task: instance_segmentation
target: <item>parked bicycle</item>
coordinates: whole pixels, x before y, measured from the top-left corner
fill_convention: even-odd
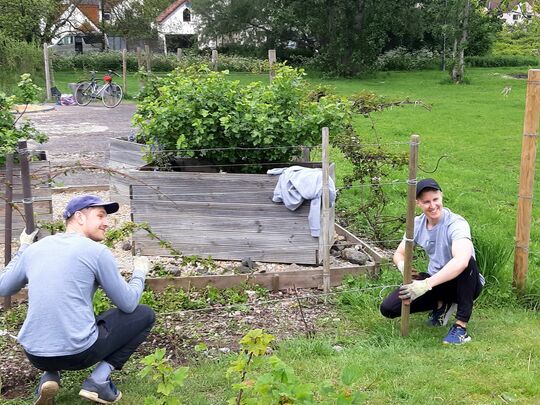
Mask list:
[[[123,89],[117,84],[112,82],[112,76],[113,74],[119,77],[121,76],[112,70],[108,70],[108,73],[103,78],[104,85],[98,85],[95,75],[98,72],[94,71],[90,71],[91,75],[90,81],[85,81],[78,84],[75,91],[75,99],[78,105],[85,106],[89,104],[93,100],[100,98],[105,106],[109,108],[113,108],[119,105],[123,97]]]

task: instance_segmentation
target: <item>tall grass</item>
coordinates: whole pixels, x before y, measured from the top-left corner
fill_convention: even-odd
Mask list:
[[[23,73],[29,73],[35,76],[43,76],[43,55],[41,49],[35,44],[30,44],[23,41],[17,41],[8,37],[0,31],[0,90],[7,92],[12,93],[18,82],[19,76]]]

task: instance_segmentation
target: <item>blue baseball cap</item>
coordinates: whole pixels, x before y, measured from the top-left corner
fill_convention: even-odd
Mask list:
[[[417,183],[416,188],[416,196],[417,200],[418,198],[422,193],[425,189],[430,189],[442,191],[441,187],[439,185],[434,179],[430,178],[426,178],[426,179],[421,180]]]
[[[72,198],[68,203],[63,214],[63,218],[66,219],[70,218],[75,212],[90,207],[103,207],[106,211],[109,214],[117,212],[119,209],[119,204],[115,202],[104,202],[100,197],[93,195],[85,195]]]

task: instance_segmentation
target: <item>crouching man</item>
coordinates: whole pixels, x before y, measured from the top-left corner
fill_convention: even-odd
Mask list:
[[[32,365],[44,372],[35,393],[37,405],[52,405],[59,388],[61,370],[79,370],[98,364],[83,383],[79,395],[94,402],[106,404],[118,401],[122,396],[109,377],[113,370],[120,370],[140,344],[146,339],[155,321],[155,314],[149,307],[139,304],[149,266],[147,257],[135,257],[133,274],[129,282],[125,281],[120,274],[112,254],[109,249],[99,242],[103,241],[108,227],[108,215],[117,212],[120,206],[115,202],[105,202],[93,195],[84,195],[72,199],[67,205],[63,216],[66,221],[66,232],[46,237],[33,244],[37,231],[29,235],[23,232],[19,251],[0,275],[0,296],[12,295],[28,284],[28,313],[17,338]],[[93,310],[93,295],[100,286],[116,307],[95,316]]]
[[[429,257],[428,273],[413,274],[413,283],[403,285],[385,298],[380,307],[381,313],[387,318],[395,318],[401,315],[402,300],[410,300],[410,313],[430,311],[427,323],[433,326],[444,326],[457,308],[456,319],[442,343],[449,344],[462,344],[472,340],[467,332],[467,324],[472,314],[473,302],[479,295],[484,284],[484,277],[478,272],[469,224],[464,218],[443,207],[443,192],[434,179],[424,179],[417,183],[416,192],[416,203],[423,213],[415,218],[414,227],[414,245],[420,246]],[[405,240],[403,240],[394,253],[393,261],[403,274],[405,253]]]

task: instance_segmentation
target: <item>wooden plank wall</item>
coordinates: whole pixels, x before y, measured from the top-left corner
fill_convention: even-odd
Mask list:
[[[129,184],[134,183],[128,177],[130,172],[147,164],[144,158],[143,145],[116,138],[112,138],[110,142],[108,165],[111,170],[110,181],[110,197],[112,201],[117,201],[122,204],[129,204]]]
[[[36,222],[41,221],[52,222],[52,194],[49,180],[50,176],[50,162],[46,161],[30,162],[30,172],[32,188],[32,195],[34,199],[33,208]],[[13,238],[17,240],[19,235],[25,227],[22,185],[19,165],[14,165],[13,180],[13,200],[14,204],[13,213]],[[4,199],[5,193],[5,168],[0,168],[0,229],[5,229],[5,203]],[[0,238],[0,244],[4,244],[3,234]]]

